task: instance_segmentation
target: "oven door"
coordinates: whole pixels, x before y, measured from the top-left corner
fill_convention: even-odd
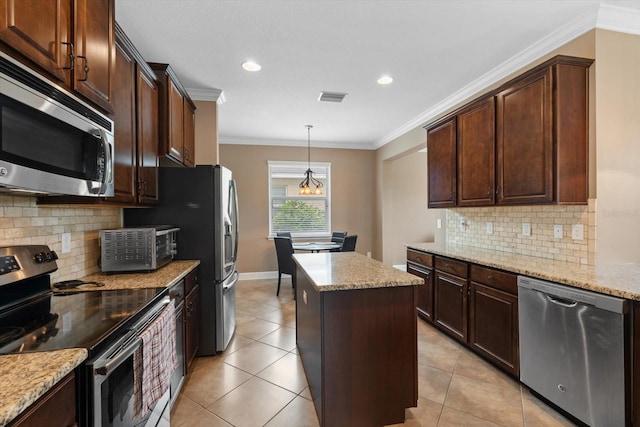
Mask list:
[[[117,427],[154,426],[169,427],[170,399],[170,387],[152,409],[144,417],[134,416],[134,354],[143,343],[135,327],[93,361],[88,364],[91,372],[92,390],[93,399],[92,403],[93,427]],[[162,302],[155,306],[139,324],[148,323],[153,320],[154,315],[158,315],[169,302],[167,297]]]

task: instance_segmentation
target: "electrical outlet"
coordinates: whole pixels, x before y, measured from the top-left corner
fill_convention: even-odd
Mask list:
[[[465,218],[461,217],[459,220],[459,227],[460,231],[465,231],[466,229],[467,223]]]
[[[367,255],[368,258],[371,258],[371,253],[369,250],[366,255]]]
[[[532,236],[531,235],[531,224],[529,223],[522,223],[522,235],[526,237]]]
[[[582,224],[576,224],[572,225],[572,239],[575,240],[583,240],[584,238],[584,229]]]
[[[61,238],[61,252],[64,253],[69,253],[71,250],[71,234],[69,233],[62,233]]]
[[[442,228],[442,221],[441,219],[437,219],[437,228],[440,229]]]
[[[491,222],[487,222],[486,225],[486,234],[490,235],[493,234],[493,223]]]
[[[563,237],[563,226],[561,225],[556,224],[555,226],[554,224],[554,238],[558,239],[562,239]]]

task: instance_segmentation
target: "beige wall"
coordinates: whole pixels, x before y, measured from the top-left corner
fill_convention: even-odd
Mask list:
[[[195,163],[205,165],[214,165],[218,163],[219,156],[217,122],[217,105],[215,101],[194,101],[196,106],[195,119]]]
[[[636,36],[602,30],[598,30],[596,40],[596,120],[597,190],[597,260],[604,263],[615,262],[640,262],[640,83],[640,36]]]
[[[405,243],[434,241],[434,237],[437,211],[427,209],[427,175],[426,170],[427,156],[426,152],[417,151],[389,162],[388,172],[391,190],[390,223],[390,243],[386,245],[392,255],[391,263],[395,265],[404,264],[406,260],[406,250]]]
[[[240,273],[277,271],[277,263],[273,241],[268,239],[268,161],[306,161],[307,149],[303,147],[295,147],[232,145],[220,144],[220,163],[232,170],[238,188],[240,217],[240,233],[238,263]],[[311,160],[315,162],[331,162],[331,205],[332,230],[346,230],[350,234],[358,234],[356,251],[365,254],[372,250],[374,229],[374,162],[375,152],[370,150],[356,150],[311,148]]]
[[[58,271],[52,274],[52,282],[79,278],[98,271],[99,243],[99,229],[117,228],[121,226],[121,209],[112,207],[104,208],[95,207],[89,208],[66,206],[37,206],[35,197],[0,195],[0,246],[38,244],[45,244],[58,253]],[[71,233],[71,252],[63,254],[61,250],[61,233]]]

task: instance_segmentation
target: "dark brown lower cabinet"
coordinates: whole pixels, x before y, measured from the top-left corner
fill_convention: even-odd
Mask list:
[[[296,341],[318,418],[321,426],[378,426],[405,422],[405,408],[417,406],[418,393],[417,384],[417,326],[415,306],[415,291],[413,286],[331,291],[316,291],[307,275],[298,266],[296,294]]]
[[[424,279],[424,285],[414,287],[416,290],[416,308],[418,315],[426,320],[433,320],[433,269],[416,265],[407,262],[407,272],[408,272]]]
[[[54,425],[64,427],[73,426],[77,426],[76,409],[76,398],[75,373],[71,372],[43,396],[33,404],[14,420],[8,424],[11,427],[45,426]]]
[[[199,347],[199,329],[200,307],[199,285],[196,284],[187,294],[185,298],[184,308],[185,312],[185,354],[186,368],[188,370],[196,354]]]
[[[434,322],[445,331],[463,342],[467,342],[467,279],[449,274],[436,270],[434,282]]]
[[[518,303],[517,296],[471,281],[470,286],[469,323],[469,345],[478,353],[489,359],[514,375],[519,377],[518,346]]]

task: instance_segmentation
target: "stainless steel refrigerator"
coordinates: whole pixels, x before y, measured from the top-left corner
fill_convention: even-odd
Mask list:
[[[156,224],[170,224],[180,227],[177,238],[177,254],[175,259],[200,259],[199,275],[201,310],[199,355],[213,355],[225,350],[235,330],[236,285],[239,275],[236,268],[236,262],[238,247],[238,206],[236,186],[230,170],[220,165],[213,166],[204,165],[193,168],[170,167],[160,168],[159,179],[159,207],[150,209],[124,209],[124,226],[134,226]]]

